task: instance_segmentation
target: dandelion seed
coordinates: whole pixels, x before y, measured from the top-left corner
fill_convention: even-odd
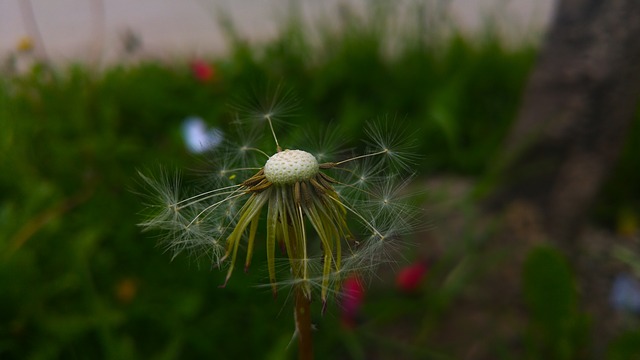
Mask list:
[[[367,142],[370,146],[372,151],[376,151],[384,155],[380,159],[387,162],[394,168],[410,171],[415,164],[418,156],[413,152],[414,145],[413,141],[408,141],[404,133],[392,125],[395,122],[386,118],[381,121],[371,125],[365,129],[369,139]]]

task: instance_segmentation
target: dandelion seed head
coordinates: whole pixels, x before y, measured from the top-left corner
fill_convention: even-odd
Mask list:
[[[264,167],[264,174],[267,180],[274,184],[291,184],[296,182],[309,180],[317,174],[319,170],[319,165],[315,157],[310,153],[300,150],[285,150],[275,154],[269,158]]]

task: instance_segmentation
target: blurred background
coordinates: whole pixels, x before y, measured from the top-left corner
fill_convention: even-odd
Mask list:
[[[55,2],[36,0],[29,1],[7,0],[0,3],[0,54],[13,52],[22,38],[28,36],[38,49],[57,62],[121,62],[123,53],[129,52],[134,38],[145,45],[137,50],[155,58],[171,58],[202,55],[221,54],[229,50],[229,45],[219,27],[219,16],[224,13],[247,41],[260,42],[274,39],[282,29],[282,22],[287,20],[293,8],[297,8],[298,21],[309,31],[321,22],[324,26],[337,26],[339,8],[347,7],[362,14],[372,1],[362,0],[295,1],[287,0],[249,0],[240,2],[228,0],[167,0],[163,1],[141,0],[134,2],[123,0],[60,0]],[[447,24],[455,23],[456,30],[471,34],[485,31],[491,17],[491,27],[500,30],[500,35],[517,42],[524,39],[535,40],[551,15],[553,0],[538,1],[534,3],[524,0],[430,0],[422,2],[426,12],[420,15],[426,21]],[[402,22],[415,17],[415,0],[396,1],[388,20],[394,21],[394,27],[402,27]]]
[[[205,161],[192,137],[225,133],[235,116],[229,104],[255,95],[255,89],[274,83],[291,90],[300,103],[281,135],[289,139],[329,123],[340,123],[345,147],[358,147],[366,122],[386,117],[402,123],[418,139],[415,189],[421,192],[426,229],[408,238],[396,265],[382,269],[367,289],[351,288],[354,307],[332,303],[324,317],[315,311],[314,351],[319,359],[598,358],[632,359],[640,355],[640,254],[639,250],[640,182],[640,121],[637,110],[616,161],[586,215],[583,234],[598,258],[583,275],[584,257],[546,241],[527,248],[518,264],[503,265],[521,251],[493,240],[504,222],[530,230],[531,220],[517,208],[499,214],[483,203],[500,184],[495,175],[507,135],[516,120],[528,79],[534,68],[556,5],[554,1],[497,0],[407,1],[135,1],[110,0],[18,1],[0,1],[0,359],[196,359],[294,359],[292,302],[284,296],[274,300],[264,285],[267,267],[257,265],[247,274],[236,274],[225,289],[218,288],[225,276],[205,260],[167,254],[156,243],[156,234],[139,232],[144,207],[136,171],[161,165],[171,169],[198,169]],[[491,299],[509,296],[511,283],[516,288],[513,314]],[[599,284],[595,293],[580,285],[586,278]],[[508,279],[504,282],[487,282],[495,272]],[[606,314],[611,321],[600,327],[599,314]]]

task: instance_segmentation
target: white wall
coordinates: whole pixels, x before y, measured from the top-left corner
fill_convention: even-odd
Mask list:
[[[47,55],[55,61],[89,61],[118,59],[123,51],[122,38],[127,29],[138,35],[142,41],[145,56],[167,57],[203,55],[224,52],[224,41],[216,22],[216,14],[221,9],[229,13],[241,32],[253,40],[266,39],[275,34],[278,27],[278,21],[285,17],[290,1],[284,0],[30,0]],[[438,3],[447,5],[449,18],[465,31],[471,33],[479,31],[490,17],[492,23],[515,41],[535,37],[548,22],[555,0],[422,0],[434,9]],[[31,27],[26,23],[19,2],[28,0],[0,0],[0,59],[15,50],[21,38],[28,36],[35,37],[37,50],[41,49]],[[312,24],[319,19],[335,17],[339,5],[348,4],[360,9],[366,4],[366,0],[297,0],[306,21]],[[396,1],[407,5],[411,0]]]

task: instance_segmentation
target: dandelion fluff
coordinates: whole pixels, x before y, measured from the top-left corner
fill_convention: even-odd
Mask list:
[[[157,180],[152,176],[140,174],[151,194],[149,217],[140,225],[146,229],[157,229],[164,233],[162,243],[175,255],[186,252],[196,257],[208,257],[215,266],[227,266],[225,283],[231,279],[238,262],[243,261],[245,270],[252,265],[255,246],[266,248],[266,266],[270,287],[274,293],[282,286],[291,286],[300,290],[308,300],[316,293],[324,303],[339,290],[342,279],[352,273],[373,274],[378,265],[392,260],[399,251],[403,236],[413,231],[418,224],[417,209],[406,201],[407,186],[410,180],[409,171],[414,157],[402,135],[388,122],[367,127],[368,152],[338,159],[334,147],[325,153],[320,149],[283,149],[278,141],[270,112],[264,115],[269,130],[263,132],[271,137],[275,146],[270,150],[257,147],[260,142],[254,132],[241,130],[238,134],[251,134],[243,140],[233,141],[227,137],[210,155],[213,167],[208,174],[209,181],[191,192],[183,188],[178,177],[174,180],[162,172]],[[272,110],[283,110],[268,102],[265,106]]]

